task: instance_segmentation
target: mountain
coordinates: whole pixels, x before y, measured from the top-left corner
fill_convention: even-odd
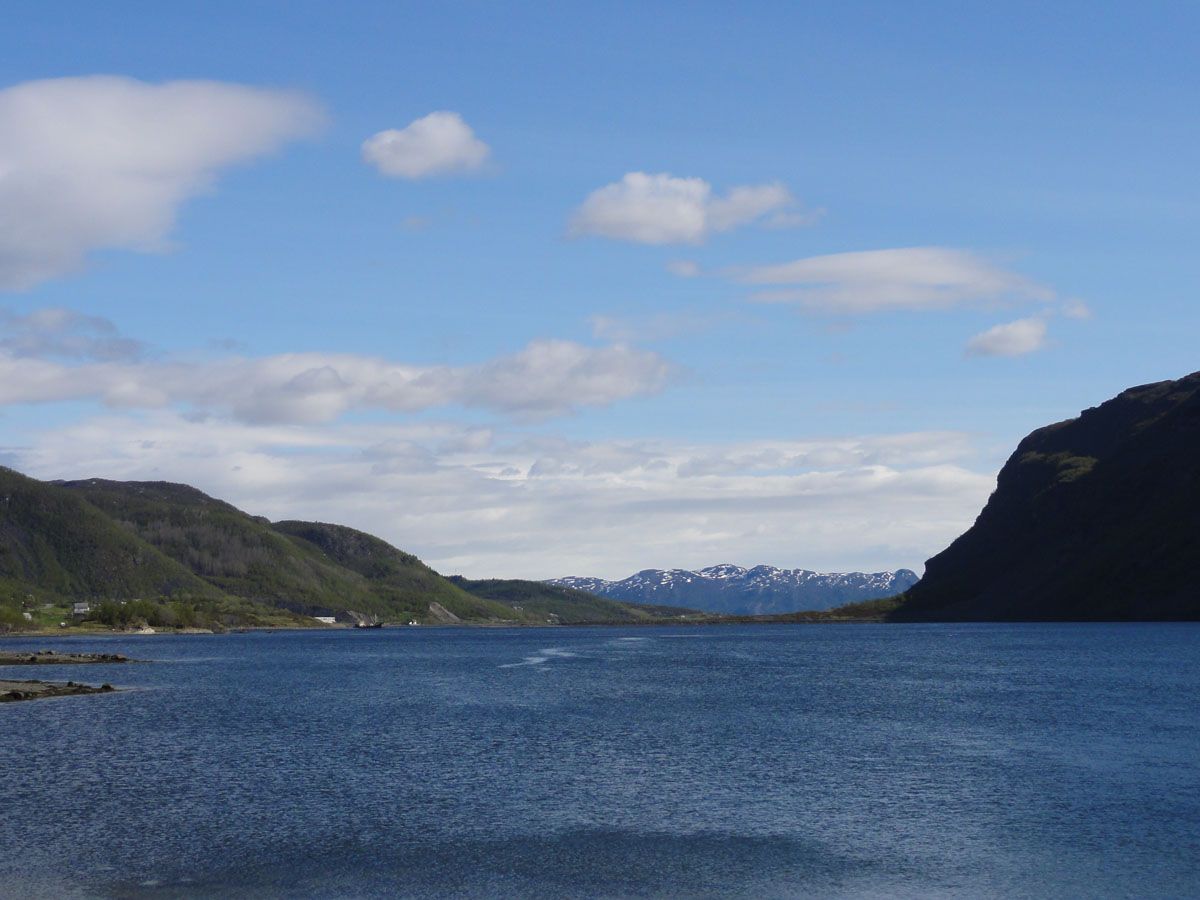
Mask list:
[[[226,594],[309,615],[337,615],[347,619],[351,611],[370,617],[399,618],[425,615],[430,601],[461,597],[461,593],[418,562],[407,567],[407,577],[367,577],[304,536],[297,523],[282,523],[280,528],[186,485],[163,482],[124,482],[92,479],[56,482],[56,486],[83,499],[140,538]],[[476,601],[482,615],[510,613]],[[402,557],[408,557],[381,541],[377,544]],[[413,601],[413,595],[430,595],[424,602]],[[314,525],[310,537],[321,532],[321,527]]]
[[[1000,472],[996,488],[972,528],[927,562],[924,578],[904,594],[889,618],[896,620],[1200,620],[1200,372],[1185,378],[1131,388],[1076,418],[1038,429],[1022,440]]]
[[[771,615],[807,610],[823,610],[842,605],[895,595],[917,582],[917,574],[905,568],[894,572],[823,574],[801,569],[783,569],[762,565],[747,569],[727,563],[696,571],[647,569],[620,581],[607,581],[597,578],[570,576],[551,580],[545,583],[568,587],[626,602],[665,604],[734,615]]]
[[[414,557],[373,536],[338,524],[292,521],[272,523],[186,485],[166,482],[123,482],[100,479],[42,482],[0,467],[0,627],[26,627],[22,610],[37,609],[41,618],[57,620],[65,603],[89,599],[108,625],[143,617],[152,624],[312,624],[311,616],[328,615],[343,621],[378,619],[389,621],[526,623],[640,620],[689,612],[623,604],[579,592],[522,581],[471,582],[446,579]],[[47,602],[58,611],[41,611]]]
[[[188,594],[211,599],[222,597],[222,591],[173,559],[150,546],[81,497],[0,466],[0,583],[7,595],[23,597],[29,593],[47,594],[56,599],[119,596],[135,597],[153,593],[171,596]]]

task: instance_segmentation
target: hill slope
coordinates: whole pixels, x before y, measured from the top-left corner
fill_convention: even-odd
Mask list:
[[[381,539],[345,526],[314,522],[282,521],[272,526],[275,531],[317,547],[331,561],[363,578],[371,591],[391,614],[420,619],[428,615],[430,603],[437,603],[454,615],[463,619],[491,619],[521,621],[523,617],[516,614],[511,607],[465,591],[424,564],[417,557],[399,550]]]
[[[5,468],[0,473],[0,624],[21,627],[27,601],[113,600],[123,615],[134,608],[119,602],[142,598],[150,605],[137,611],[160,614],[163,599],[178,600],[208,618],[241,623],[299,621],[295,616],[334,615],[345,621],[365,616],[390,621],[544,623],[551,618],[564,622],[640,619],[683,611],[650,609],[606,600],[584,593],[520,581],[452,582],[408,554],[371,535],[341,525],[293,521],[271,523],[186,485],[166,482],[123,482],[95,479],[42,483]],[[192,614],[181,607],[165,619]]]
[[[493,600],[525,613],[537,622],[551,621],[566,624],[577,624],[591,622],[636,622],[654,619],[696,618],[703,616],[692,609],[622,602],[562,585],[523,580],[469,580],[453,575],[450,580],[473,594]]]
[[[319,523],[283,522],[273,525],[186,485],[163,482],[124,482],[92,479],[56,483],[64,489],[77,494],[168,556],[227,594],[310,615],[349,615],[350,611],[384,619],[425,619],[431,602],[440,602],[461,618],[520,620],[511,609],[467,595],[416,559],[379,539],[347,527]]]
[[[996,489],[971,529],[927,562],[925,577],[901,597],[902,605],[889,617],[895,620],[1159,620],[1200,619],[1200,372],[1181,379],[1132,388],[1073,419],[1036,430],[1023,440],[1000,472]]]
[[[153,547],[88,503],[84,498],[0,466],[0,578],[9,593],[48,594],[57,598],[135,597],[157,595],[189,595],[214,599],[224,596],[221,590]]]
[[[365,579],[327,560],[317,548],[274,531],[266,520],[255,518],[190,486],[165,482],[124,482],[90,479],[57,483],[62,489],[77,495],[151,545],[225,593],[310,615],[323,614],[353,608],[369,613],[382,612]]]

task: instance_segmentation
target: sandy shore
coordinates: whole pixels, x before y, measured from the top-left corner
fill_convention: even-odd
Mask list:
[[[83,664],[138,662],[119,654],[67,653],[50,650],[39,650],[37,651],[0,651],[0,666],[7,665]]]

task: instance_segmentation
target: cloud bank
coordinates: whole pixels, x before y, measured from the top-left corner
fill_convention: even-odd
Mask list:
[[[679,178],[666,173],[654,174],[630,172],[619,181],[593,191],[571,217],[567,233],[572,236],[598,236],[646,244],[702,244],[714,233],[726,232],[751,222],[773,211],[780,211],[795,205],[795,199],[781,183],[733,187],[725,196],[713,196],[712,185],[699,178]],[[777,226],[797,223],[783,216],[771,220]]]
[[[490,147],[479,139],[458,113],[450,111],[437,111],[412,122],[403,129],[391,129],[378,132],[362,144],[362,158],[388,177],[418,179],[441,175],[461,174],[480,169],[490,156]]]
[[[780,441],[690,443],[657,439],[570,441],[559,437],[432,421],[382,424],[254,425],[219,418],[199,424],[169,409],[134,415],[108,414],[33,436],[4,455],[6,462],[37,477],[103,478],[185,481],[257,515],[341,522],[379,535],[450,575],[540,578],[574,574],[624,577],[646,566],[698,568],[724,561],[837,570],[915,567],[967,528],[994,485],[994,476],[969,469],[977,457],[970,436],[952,431]]]
[[[100,477],[188,482],[258,515],[342,522],[375,533],[448,573],[515,578],[583,574],[621,577],[648,566],[699,567],[725,561],[843,570],[916,566],[966,528],[993,485],[993,476],[971,471],[979,456],[971,436],[957,432],[696,442],[664,438],[569,440],[548,430],[545,418],[655,393],[669,383],[674,369],[659,355],[619,344],[591,347],[567,341],[535,340],[519,351],[464,366],[420,366],[353,354],[303,353],[164,361],[101,318],[55,307],[23,315],[0,315],[0,406],[70,401],[107,404],[62,427],[7,428],[0,462],[41,478]],[[428,414],[447,407],[499,414],[489,425],[439,421]],[[374,410],[405,415],[364,417]]]
[[[28,82],[0,91],[0,289],[22,290],[77,268],[89,251],[105,248],[152,250],[163,247],[183,201],[210,186],[221,169],[277,150],[287,142],[313,133],[323,122],[323,112],[313,99],[297,93],[206,81],[179,81],[156,85],[115,76],[93,76]]]
[[[376,357],[339,353],[290,353],[256,358],[234,357],[197,362],[142,360],[142,345],[121,337],[110,323],[60,308],[0,320],[0,405],[95,400],[113,408],[142,409],[187,406],[196,414],[226,414],[241,422],[308,424],[330,422],[356,409],[411,413],[451,406],[486,410],[510,416],[541,419],[661,391],[675,372],[670,363],[656,353],[619,344],[597,347],[562,340],[536,339],[520,351],[474,365],[452,367],[408,365]]]

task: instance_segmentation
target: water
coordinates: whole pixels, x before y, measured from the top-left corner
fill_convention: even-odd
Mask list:
[[[38,669],[37,677],[114,683],[133,692],[0,705],[0,899],[30,898],[421,900],[798,900],[802,898],[1136,898],[1200,896],[1200,627],[1193,625],[1073,625],[856,626],[384,630],[140,638],[11,640],[1,646],[118,652],[159,661],[141,666]]]

